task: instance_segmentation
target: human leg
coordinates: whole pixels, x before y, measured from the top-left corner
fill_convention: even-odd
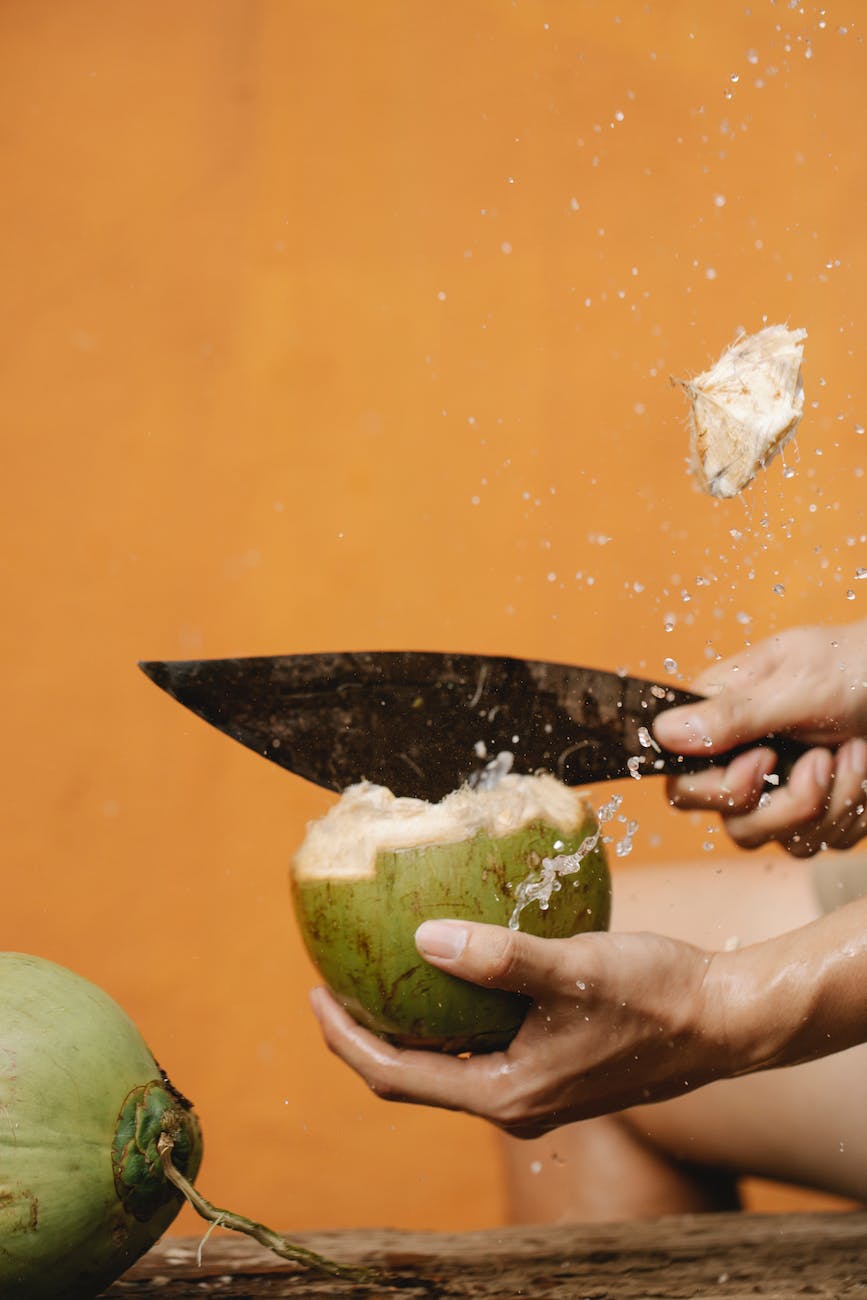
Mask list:
[[[698,1167],[674,1158],[648,1140],[619,1114],[567,1126],[528,1142],[504,1135],[501,1143],[506,1186],[508,1219],[514,1223],[567,1222],[606,1222],[739,1208],[735,1179],[714,1169]]]

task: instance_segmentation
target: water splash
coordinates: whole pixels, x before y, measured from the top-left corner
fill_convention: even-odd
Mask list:
[[[471,774],[468,783],[472,788],[486,790],[494,789],[511,770],[514,763],[514,754],[510,751],[500,751],[495,758],[488,761],[484,770]],[[482,742],[477,742],[476,753],[479,757],[486,757],[486,752]]]
[[[637,821],[633,820],[626,821],[626,827],[623,836],[615,845],[615,852],[618,857],[624,857],[631,853],[633,845],[633,839],[639,828]]]
[[[585,859],[596,850],[600,843],[611,843],[611,837],[603,834],[603,828],[616,818],[624,796],[616,792],[609,801],[596,810],[597,829],[582,841],[575,852],[558,854],[544,858],[540,866],[519,883],[514,893],[515,905],[507,926],[514,931],[520,929],[520,916],[523,910],[534,902],[538,902],[541,911],[546,911],[550,905],[552,895],[562,889],[564,880],[579,873]],[[631,851],[633,838],[638,829],[638,822],[629,820],[626,824],[624,835],[614,848],[617,856],[624,856]]]

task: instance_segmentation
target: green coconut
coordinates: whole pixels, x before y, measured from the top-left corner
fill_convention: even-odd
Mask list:
[[[514,927],[540,937],[563,938],[609,926],[610,878],[593,811],[583,796],[551,777],[507,775],[490,788],[460,789],[436,805],[395,796],[382,787],[363,782],[348,789],[324,817],[312,822],[292,863],[291,882],[295,911],[308,953],[333,994],[360,1023],[394,1043],[458,1053],[498,1050],[508,1045],[524,1019],[530,1000],[518,994],[469,984],[422,960],[413,941],[416,929],[424,920],[449,917]]]
[[[105,992],[70,971],[37,957],[0,952],[0,1295],[6,1300],[62,1299],[93,1296],[116,1278],[156,1241],[177,1214],[184,1198],[165,1178],[156,1144],[163,1133],[172,1135],[174,1164],[193,1179],[202,1157],[199,1125],[189,1103],[171,1086],[130,1019]]]
[[[190,1104],[168,1081],[130,1019],[105,992],[72,972],[40,958],[16,953],[0,953],[0,1299],[10,1300],[91,1300],[156,1242],[186,1200],[206,1220],[252,1237],[279,1257],[315,1271],[355,1281],[372,1281],[371,1270],[343,1265],[308,1250],[263,1225],[208,1202],[192,1184],[201,1162],[202,1142],[199,1124]]]

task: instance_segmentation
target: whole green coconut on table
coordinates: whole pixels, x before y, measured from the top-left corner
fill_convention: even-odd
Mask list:
[[[201,1161],[201,1132],[190,1103],[167,1080],[132,1021],[106,993],[71,971],[38,957],[0,952],[0,1300],[93,1300],[159,1239],[186,1199],[206,1221],[248,1235],[280,1257],[310,1270],[359,1282],[373,1279],[371,1270],[342,1265],[296,1244],[266,1226],[231,1211],[214,1206],[192,1185]]]
[[[517,994],[474,986],[436,969],[419,957],[413,933],[424,920],[449,917],[505,925],[517,923],[523,932],[560,939],[609,926],[610,879],[595,817],[585,797],[549,775],[527,776],[508,774],[491,786],[463,787],[437,804],[395,796],[385,788],[364,782],[349,788],[323,818],[310,823],[305,840],[292,861],[291,881],[295,910],[308,953],[329,987],[358,1021],[392,1042],[456,1053],[503,1049],[521,1026],[529,1001]],[[518,905],[526,894],[541,893],[543,899]]]
[[[192,1180],[200,1165],[202,1136],[190,1105],[167,1081],[132,1021],[106,993],[74,973],[36,956],[0,952],[0,1295],[5,1300],[67,1300],[94,1296],[151,1247],[175,1217],[184,1199],[165,1178],[156,1145],[161,1133],[171,1133],[175,1166]]]

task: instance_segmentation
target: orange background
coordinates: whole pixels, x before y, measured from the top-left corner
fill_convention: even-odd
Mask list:
[[[231,743],[159,694],[136,669],[136,660],[348,648],[448,648],[561,658],[667,678],[666,657],[684,683],[712,657],[792,622],[863,617],[865,419],[864,344],[867,69],[858,2],[610,5],[602,0],[370,0],[18,1],[0,9],[2,212],[4,852],[3,946],[57,959],[101,984],[125,1006],[203,1118],[207,1147],[201,1186],[216,1202],[287,1227],[375,1224],[461,1229],[499,1222],[503,1209],[494,1133],[470,1118],[384,1105],[324,1050],[306,1004],[312,974],[290,914],[286,877],[291,851],[330,797]],[[778,460],[741,501],[715,502],[697,492],[686,468],[685,400],[668,378],[704,369],[741,326],[754,331],[768,319],[807,327],[807,409],[787,480]],[[640,822],[632,863],[720,852],[706,819],[669,813],[656,782],[626,783],[627,811]]]

